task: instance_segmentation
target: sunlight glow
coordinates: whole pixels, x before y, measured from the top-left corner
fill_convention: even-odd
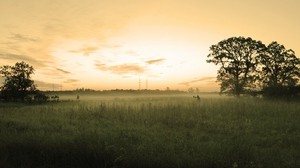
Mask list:
[[[67,39],[58,41],[52,48],[52,54],[59,71],[65,74],[66,77],[73,80],[73,83],[69,82],[68,86],[78,87],[79,85],[88,86],[92,86],[113,85],[116,80],[120,81],[129,88],[136,88],[138,80],[151,81],[152,86],[162,86],[159,88],[164,88],[167,86],[177,89],[183,87],[180,83],[184,81],[194,79],[201,74],[206,75],[207,71],[214,70],[205,61],[207,54],[203,46],[201,50],[201,41],[195,41],[193,34],[186,36],[178,35],[176,31],[170,31],[165,35],[158,29],[153,29],[145,27],[143,32],[136,33],[136,27],[130,27],[116,36],[107,40],[105,45],[94,39],[69,40]]]
[[[229,37],[238,36],[251,37],[266,44],[276,41],[295,51],[299,58],[299,20],[300,14],[297,8],[300,1],[292,1],[288,3],[277,0],[270,2],[264,2],[256,0],[244,2],[233,0],[229,2],[193,0],[181,1],[164,0],[156,1],[135,1],[129,2],[122,0],[109,1],[105,0],[67,1],[21,1],[1,0],[0,10],[2,14],[0,18],[0,65],[11,65],[18,61],[26,61],[36,69],[33,79],[39,83],[40,88],[45,89],[59,88],[64,89],[75,89],[81,87],[97,89],[138,89],[140,79],[144,88],[148,82],[148,89],[163,89],[167,88],[185,90],[191,87],[197,88],[201,91],[218,91],[218,85],[215,81],[218,67],[212,64],[206,63],[209,47]],[[244,11],[255,11],[255,14]]]

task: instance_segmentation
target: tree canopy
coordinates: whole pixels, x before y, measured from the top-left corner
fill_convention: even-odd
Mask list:
[[[210,51],[207,62],[216,64],[221,66],[218,72],[217,80],[221,83],[220,93],[226,93],[236,95],[238,96],[243,93],[251,90],[255,87],[254,83],[257,78],[256,68],[257,64],[257,56],[261,55],[265,49],[265,45],[262,42],[254,40],[250,38],[238,37],[234,37],[221,41],[217,44],[210,47]]]
[[[34,82],[31,78],[31,76],[34,72],[34,68],[28,64],[24,62],[17,62],[15,65],[11,66],[7,65],[0,67],[0,73],[3,78],[4,76],[4,81],[3,86],[0,87],[2,99],[6,100],[10,100],[14,101],[19,100],[24,100],[27,95],[36,91],[36,85],[35,87]]]
[[[254,40],[250,38],[238,37],[232,37],[211,46],[207,61],[209,63],[213,63],[216,65],[220,65],[220,69],[218,71],[217,81],[220,81],[220,92],[223,93],[232,94],[238,96],[241,94],[250,93],[260,90],[263,94],[272,96],[293,95],[299,94],[299,86],[297,86],[300,76],[300,59],[296,57],[294,51],[290,49],[286,50],[284,46],[277,43],[278,42],[273,42],[266,47],[262,42]],[[268,94],[273,92],[276,94]]]
[[[267,46],[267,51],[266,49],[265,54],[260,57],[259,58],[260,63],[262,64],[261,74],[261,78],[264,87],[271,87],[291,86],[295,86],[299,80],[300,74],[300,59],[296,57],[294,51],[290,49],[286,50],[284,46],[277,43],[277,42],[273,42]]]
[[[296,86],[299,81],[300,75],[300,59],[295,56],[295,52],[291,49],[287,49],[282,45],[281,45],[276,42],[273,42],[268,45],[264,55],[258,58],[261,65],[260,78],[262,86],[263,92],[266,96],[271,96],[275,97],[282,96],[287,97],[296,96],[299,92],[299,86]]]

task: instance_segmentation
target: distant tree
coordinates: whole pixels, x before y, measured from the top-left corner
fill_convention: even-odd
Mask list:
[[[36,87],[33,80],[31,80],[31,76],[34,72],[34,68],[28,64],[24,62],[18,62],[13,66],[6,65],[0,67],[0,74],[3,78],[4,76],[4,81],[3,86],[0,87],[1,95],[2,95],[2,99],[7,100],[11,100],[13,101],[20,100],[24,101],[27,96],[32,93],[36,91]]]
[[[221,82],[220,85],[220,92],[223,93],[232,94],[238,96],[243,93],[251,92],[256,86],[256,81],[258,77],[256,70],[258,63],[257,56],[261,55],[266,48],[262,42],[254,40],[250,38],[240,37],[233,37],[225,40],[221,41],[217,44],[210,47],[210,52],[208,56],[207,63],[213,63],[221,66],[218,72],[217,81]]]
[[[194,88],[190,87],[189,89],[188,87],[188,92],[190,93],[194,93],[195,92]]]
[[[293,96],[293,94],[298,94],[297,92],[296,86],[299,80],[300,76],[300,59],[295,56],[295,52],[291,49],[287,49],[282,45],[281,45],[276,42],[273,42],[267,46],[267,49],[264,54],[259,56],[259,60],[261,64],[261,68],[260,79],[262,84],[263,90],[263,94],[270,96]]]
[[[38,103],[43,103],[48,101],[49,100],[49,96],[48,96],[41,92],[37,92],[34,96],[34,101]]]

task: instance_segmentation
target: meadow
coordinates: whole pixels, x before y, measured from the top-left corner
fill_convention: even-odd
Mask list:
[[[272,101],[259,98],[234,98],[215,95],[200,95],[202,100],[198,101],[187,94],[175,95],[115,95],[95,96],[81,95],[79,101],[75,100],[75,96],[61,95],[62,101],[31,105],[18,103],[0,103],[0,167],[7,168],[64,168],[91,167],[158,168],[193,167],[218,168],[292,168],[300,167],[300,103],[296,101]]]

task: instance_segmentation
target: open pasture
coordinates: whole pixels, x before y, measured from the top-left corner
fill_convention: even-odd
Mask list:
[[[181,95],[125,95],[119,96],[115,95],[95,96],[81,95],[79,101],[75,101],[75,95],[59,95],[63,101],[37,105],[13,104],[0,103],[0,167],[12,168],[17,167],[118,167],[197,167],[234,168],[238,167],[255,168],[295,168],[300,166],[300,102],[270,101],[257,98],[236,98],[222,97],[215,95],[200,95],[201,101],[194,100],[191,95]]]

